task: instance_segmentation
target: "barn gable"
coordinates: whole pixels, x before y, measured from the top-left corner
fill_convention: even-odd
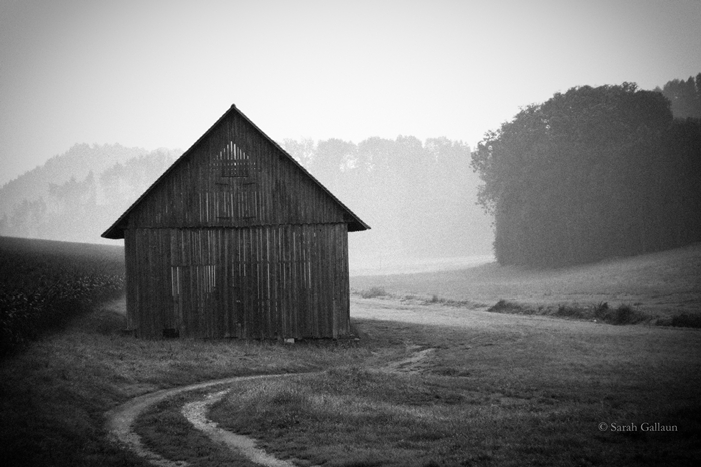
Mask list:
[[[154,228],[228,227],[244,227],[286,224],[322,224],[345,223],[352,232],[370,228],[324,187],[295,160],[232,105],[230,109],[141,196],[102,236],[113,239],[124,238],[124,230],[129,227]]]

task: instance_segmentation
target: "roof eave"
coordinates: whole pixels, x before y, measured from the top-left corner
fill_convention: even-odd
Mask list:
[[[124,228],[120,226],[113,225],[100,235],[102,238],[111,239],[124,239]]]

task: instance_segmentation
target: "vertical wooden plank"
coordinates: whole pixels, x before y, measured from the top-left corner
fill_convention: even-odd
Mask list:
[[[320,232],[318,226],[313,226],[313,233],[312,243],[313,249],[313,270],[312,275],[313,287],[313,328],[314,332],[313,336],[317,338],[321,337],[321,317],[323,314],[322,309],[324,305],[322,292],[323,282],[322,284],[323,276],[321,268],[322,259],[321,258],[320,243],[321,245]]]
[[[280,252],[281,264],[280,277],[281,285],[279,322],[278,326],[281,337],[285,338],[289,335],[288,324],[288,315],[290,311],[290,300],[289,295],[291,287],[289,280],[289,255],[290,251],[289,238],[288,234],[289,230],[288,226],[280,226],[278,229],[280,237]]]
[[[347,224],[340,224],[340,249],[339,253],[340,269],[340,280],[342,285],[341,298],[341,309],[343,324],[342,332],[344,336],[348,336],[350,333],[350,321],[349,298],[349,287],[348,264],[347,237]]]
[[[251,325],[248,313],[250,306],[249,302],[248,257],[247,242],[246,238],[249,233],[246,229],[240,229],[238,236],[238,241],[240,254],[238,266],[240,274],[239,276],[240,280],[239,287],[240,296],[239,301],[240,318],[242,325],[242,329],[246,338],[251,337]]]
[[[315,273],[314,268],[314,259],[315,257],[313,249],[314,245],[313,240],[313,226],[309,225],[305,225],[305,250],[306,258],[305,262],[306,266],[305,279],[307,287],[306,299],[307,311],[305,314],[306,327],[306,332],[308,336],[313,337],[314,335],[315,310],[314,289],[314,283],[312,279]]]
[[[279,315],[281,306],[280,301],[279,286],[280,288],[279,275],[280,260],[279,253],[279,236],[276,226],[267,226],[266,229],[268,230],[270,237],[270,263],[271,267],[270,272],[270,299],[275,321],[277,322]]]
[[[193,280],[193,265],[194,267],[193,257],[194,239],[192,230],[186,230],[186,240],[184,244],[187,257],[187,263],[184,269],[185,299],[188,330],[189,332],[188,337],[197,337],[199,332],[196,295],[195,290],[195,283]]]
[[[244,280],[245,282],[243,294],[244,305],[243,307],[247,331],[247,337],[254,337],[257,330],[252,311],[253,305],[253,277],[252,248],[252,240],[251,242],[252,233],[250,229],[242,229],[243,236],[244,260]]]
[[[334,335],[335,316],[334,307],[335,291],[336,285],[333,276],[331,256],[332,247],[332,234],[333,224],[325,224],[321,226],[323,234],[323,246],[324,256],[323,260],[324,278],[327,283],[324,292],[326,297],[325,314],[325,318],[326,328],[324,332],[324,337],[330,337]]]
[[[327,230],[329,238],[328,240],[329,252],[327,260],[327,264],[329,268],[332,285],[331,304],[331,312],[332,316],[331,323],[331,335],[334,339],[338,339],[339,329],[339,295],[339,284],[337,253],[337,246],[338,230],[336,224],[330,224]]]
[[[300,288],[299,279],[299,267],[297,239],[299,225],[292,225],[288,227],[290,230],[290,240],[289,244],[291,260],[290,275],[290,297],[289,310],[288,314],[289,318],[288,332],[290,337],[298,338],[298,310],[299,312],[298,296]]]
[[[245,291],[245,277],[244,273],[245,263],[243,242],[242,240],[244,233],[243,229],[238,229],[235,231],[236,235],[236,262],[235,291],[237,295],[235,299],[237,311],[237,319],[240,324],[240,332],[242,333],[239,337],[247,336],[247,325],[244,312],[245,306],[244,289]]]
[[[217,278],[218,282],[218,288],[221,299],[221,305],[220,312],[222,317],[223,325],[222,332],[224,337],[228,338],[232,337],[231,294],[229,265],[230,263],[230,249],[228,240],[230,229],[220,229],[219,233],[221,253],[217,260],[220,273],[220,277]]]
[[[315,259],[313,237],[313,226],[309,225],[305,225],[305,237],[306,269],[307,297],[306,331],[308,337],[314,337],[314,327],[316,311],[316,302],[314,298],[315,290],[313,277],[315,274]]]
[[[153,262],[153,255],[150,236],[150,229],[142,229],[142,244],[144,248],[144,254],[141,259],[140,269],[143,275],[143,280],[145,287],[142,288],[142,295],[140,300],[143,304],[148,317],[148,333],[153,337],[159,337],[156,335],[157,321],[157,315],[151,307],[151,292],[153,289],[153,277],[150,269]]]
[[[259,237],[259,252],[258,256],[259,262],[259,300],[261,303],[263,322],[262,331],[262,338],[272,337],[273,324],[272,324],[273,316],[267,291],[268,282],[267,280],[268,276],[266,256],[267,254],[267,228],[263,227],[256,228]]]
[[[139,331],[137,293],[139,276],[134,264],[134,260],[136,252],[136,248],[135,239],[133,233],[133,229],[126,229],[124,233],[125,257],[126,293],[127,329]]]
[[[156,338],[157,318],[157,314],[151,306],[151,292],[153,289],[153,276],[151,273],[151,269],[153,262],[153,255],[150,234],[150,229],[142,229],[143,235],[144,256],[141,260],[140,268],[144,274],[145,287],[142,291],[142,301],[146,310],[148,310],[149,324],[149,334]]]
[[[262,228],[254,228],[255,240],[254,244],[256,253],[255,258],[255,266],[256,270],[255,281],[255,299],[257,311],[256,315],[257,315],[259,326],[259,337],[262,338],[268,337],[266,335],[267,322],[269,322],[269,314],[263,295],[262,245]]]

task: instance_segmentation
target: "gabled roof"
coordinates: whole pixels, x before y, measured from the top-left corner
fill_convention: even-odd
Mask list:
[[[297,161],[273,140],[269,137],[239,110],[232,104],[230,108],[185,152],[128,208],[101,236],[104,238],[117,239],[124,238],[124,231],[127,219],[134,209],[165,179],[174,171],[176,167],[189,158],[196,148],[219,124],[233,113],[237,114],[253,127],[261,136],[269,141],[282,155],[286,157],[340,207],[344,213],[344,217],[348,219],[348,231],[360,231],[370,229],[370,227],[365,223],[347,207],[314,177]]]

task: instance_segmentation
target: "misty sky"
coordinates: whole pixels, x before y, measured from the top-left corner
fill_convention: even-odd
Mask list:
[[[521,106],[546,100],[556,92],[578,85],[618,84],[629,80],[646,89],[701,72],[701,0],[509,1],[200,1],[0,0],[0,185],[79,143],[116,143],[153,149],[160,147],[187,149],[233,102],[273,139],[309,137],[316,140],[334,137],[357,142],[373,135],[395,139],[398,134],[425,137],[445,136],[474,145],[485,132],[512,118]]]

